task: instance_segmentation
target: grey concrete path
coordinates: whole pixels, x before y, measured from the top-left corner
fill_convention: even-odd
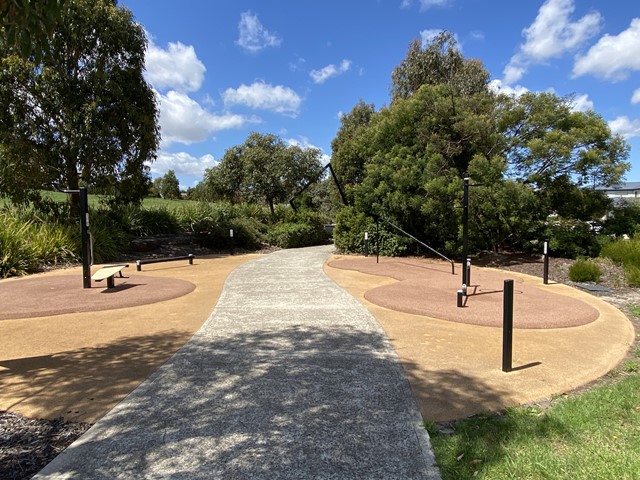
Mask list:
[[[305,249],[280,251],[239,267],[229,276],[215,311],[193,338],[171,359],[34,478],[139,479],[173,478],[268,479],[440,479],[427,435],[400,364],[378,323],[359,303],[324,274],[322,266],[333,247],[316,247]]]

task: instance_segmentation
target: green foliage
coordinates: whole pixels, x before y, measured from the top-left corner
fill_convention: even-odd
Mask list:
[[[336,225],[333,232],[335,247],[346,253],[364,253],[364,233],[368,231],[370,252],[372,255],[378,247],[380,255],[387,256],[397,256],[406,252],[413,245],[415,249],[414,241],[403,235],[397,235],[391,231],[391,227],[387,227],[384,223],[380,222],[376,225],[375,220],[352,207],[345,207],[339,211],[336,217]]]
[[[621,236],[626,235],[631,236],[636,232],[640,230],[640,202],[634,201],[624,201],[613,205],[607,218],[604,223],[602,233],[606,235],[610,235]]]
[[[324,227],[328,219],[321,214],[307,210],[303,210],[292,214],[283,215],[283,220],[271,226],[267,234],[267,240],[269,244],[277,246],[281,248],[296,248],[317,245],[325,243],[328,239],[328,235]]]
[[[400,65],[395,68],[392,74],[392,83],[391,92],[394,101],[401,98],[408,98],[413,94],[423,85],[446,85],[453,88],[457,95],[471,95],[475,93],[486,91],[489,78],[489,74],[479,61],[465,59],[458,50],[455,36],[450,32],[443,31],[439,34],[428,44],[423,47],[421,41],[417,39],[412,42],[405,58]]]
[[[158,190],[158,194],[163,198],[168,199],[180,199],[181,197],[179,186],[179,182],[173,170],[169,170],[165,175],[157,179],[153,182],[154,187]]]
[[[640,287],[640,269],[637,265],[629,264],[625,264],[624,267],[625,276],[625,280],[628,286],[633,287]]]
[[[54,32],[60,20],[63,9],[69,0],[43,0],[33,1],[11,0],[0,0],[0,16],[3,20],[2,27],[5,31],[5,36],[8,47],[18,53],[22,58],[27,59],[33,55],[37,60],[49,52],[49,46],[50,38]]]
[[[621,239],[615,241],[604,245],[601,252],[601,256],[608,258],[621,265],[631,265],[640,267],[640,239],[634,238],[629,240]]]
[[[148,167],[144,163],[152,159],[159,142],[159,131],[156,123],[158,112],[154,93],[143,77],[146,39],[143,27],[135,22],[131,13],[111,0],[75,0],[67,4],[51,38],[48,53],[38,63],[12,55],[1,47],[5,43],[0,39],[0,140],[0,195],[8,196],[15,201],[29,202],[33,192],[55,182],[75,191],[83,184],[111,195],[113,204],[139,203],[148,188]],[[0,36],[6,34],[7,30],[0,30]]]
[[[233,147],[227,151],[219,164],[205,172],[204,186],[210,199],[222,198],[235,203],[243,201],[252,202],[265,202],[273,213],[276,204],[287,201],[305,185],[319,180],[321,171],[320,158],[321,152],[317,149],[303,149],[294,145],[286,146],[280,138],[274,135],[252,132],[242,145]]]
[[[36,216],[32,210],[28,210],[6,207],[0,211],[0,278],[11,276],[22,275],[36,271],[46,265],[74,261],[79,249],[74,239],[71,226],[58,223],[54,220]]]
[[[432,426],[429,431],[437,462],[444,480],[480,478],[489,479],[552,479],[563,480],[600,478],[607,479],[637,478],[633,472],[640,472],[640,458],[637,454],[640,444],[637,433],[640,428],[640,412],[637,407],[640,400],[640,375],[629,373],[618,381],[597,387],[579,396],[574,396],[558,402],[545,411],[529,407],[512,408],[500,415],[480,416],[455,423],[453,434],[441,433]]]
[[[556,218],[549,221],[543,234],[543,238],[549,238],[549,248],[554,256],[574,259],[581,256],[588,257],[597,257],[600,252],[601,245],[598,241],[597,236],[588,223],[571,219],[561,218]]]
[[[592,282],[599,283],[602,274],[602,271],[599,266],[591,261],[585,260],[578,260],[571,265],[568,273],[571,280],[575,282]]]

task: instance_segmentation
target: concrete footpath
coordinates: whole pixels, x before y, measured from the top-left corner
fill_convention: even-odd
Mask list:
[[[379,324],[360,303],[325,276],[322,267],[333,246],[280,251],[239,267],[229,276],[215,310],[205,324],[183,348],[84,435],[33,478],[120,478],[325,479],[374,478],[397,479],[440,479],[422,420],[398,359]]]

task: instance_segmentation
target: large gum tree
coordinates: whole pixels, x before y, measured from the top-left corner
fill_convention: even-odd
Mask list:
[[[146,38],[143,27],[135,22],[131,13],[113,0],[67,0],[44,56],[24,56],[13,48],[5,30],[0,33],[0,194],[20,202],[37,196],[37,191],[47,184],[57,183],[72,190],[85,185],[113,195],[121,202],[136,202],[142,198],[149,182],[148,162],[153,160],[159,143],[158,114],[156,99],[152,89],[143,78]]]

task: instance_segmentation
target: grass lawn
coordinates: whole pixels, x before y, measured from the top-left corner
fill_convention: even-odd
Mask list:
[[[624,372],[618,372],[599,385],[584,393],[566,396],[555,400],[549,408],[520,407],[507,410],[501,414],[479,416],[453,423],[453,432],[445,431],[432,423],[427,425],[438,464],[444,480],[461,479],[640,479],[640,375],[632,364],[638,365],[638,358],[623,363]]]

